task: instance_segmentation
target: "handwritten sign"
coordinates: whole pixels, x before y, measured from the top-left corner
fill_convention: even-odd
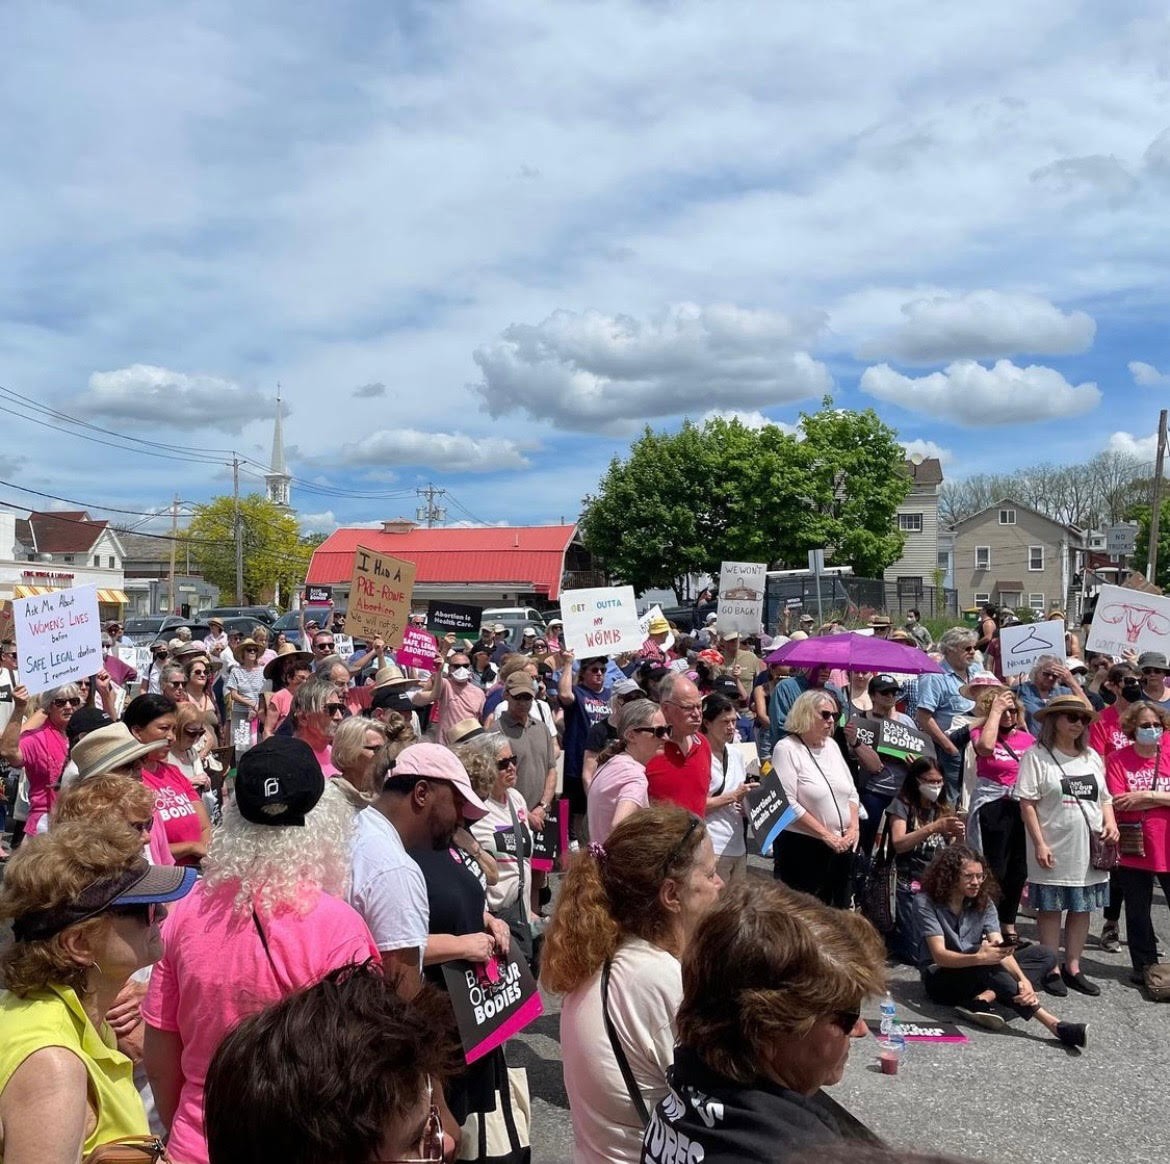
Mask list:
[[[434,658],[439,649],[435,637],[428,632],[415,627],[408,627],[404,630],[402,645],[396,651],[396,658],[399,666],[405,668],[417,668],[430,672],[434,670]]]
[[[416,568],[414,564],[360,546],[355,549],[354,565],[347,612],[346,630],[350,635],[366,639],[381,636],[389,646],[396,648],[402,644],[402,637],[408,618]]]
[[[1100,590],[1086,646],[1090,650],[1119,657],[1128,649],[1140,654],[1149,651],[1170,653],[1170,598],[1113,586],[1103,586]]]
[[[754,851],[764,856],[770,855],[776,838],[796,817],[795,809],[789,805],[778,775],[774,769],[768,772],[757,788],[748,793],[745,799],[748,819],[754,839]]]
[[[583,657],[613,655],[640,650],[644,637],[640,631],[633,588],[626,586],[563,591],[562,596],[562,615],[564,622],[564,642],[568,648]]]
[[[723,562],[721,567],[719,592],[717,608],[717,627],[721,634],[736,631],[744,635],[754,635],[759,633],[761,624],[767,565],[763,563]]]
[[[36,694],[95,674],[102,668],[103,658],[96,586],[89,585],[56,591],[23,599],[14,599],[12,606],[20,676],[30,694]]]
[[[1042,655],[1055,656],[1063,663],[1066,656],[1065,622],[1061,620],[1051,620],[1027,624],[1007,626],[1000,629],[1001,655],[1004,677],[1028,674]]]
[[[426,620],[428,628],[438,636],[453,632],[457,637],[474,640],[479,633],[482,617],[481,609],[471,605],[440,601],[432,601],[427,605]]]

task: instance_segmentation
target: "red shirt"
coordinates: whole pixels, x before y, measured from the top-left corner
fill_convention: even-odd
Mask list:
[[[706,815],[706,804],[711,774],[711,749],[707,738],[697,732],[692,747],[685,757],[675,741],[668,740],[661,754],[653,758],[645,768],[650,800],[675,804],[702,818]]]

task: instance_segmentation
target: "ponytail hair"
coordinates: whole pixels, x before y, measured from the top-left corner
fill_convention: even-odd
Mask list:
[[[654,716],[660,709],[658,704],[647,698],[639,698],[620,706],[613,722],[617,736],[615,740],[609,742],[598,756],[598,767],[627,748],[626,734],[631,730],[638,727],[649,726]]]

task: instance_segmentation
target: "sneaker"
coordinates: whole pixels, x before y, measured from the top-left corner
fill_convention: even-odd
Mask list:
[[[1063,982],[1078,992],[1088,996],[1095,997],[1100,995],[1100,987],[1094,982],[1088,979],[1081,970],[1073,975],[1066,966],[1062,966],[1060,973]]]
[[[1058,1022],[1056,1032],[1056,1038],[1064,1046],[1075,1048],[1085,1048],[1087,1040],[1087,1025],[1078,1023]]]
[[[1100,948],[1106,952],[1117,953],[1121,950],[1119,927],[1118,923],[1112,922],[1106,922],[1103,927],[1100,939]]]
[[[1068,988],[1062,978],[1061,974],[1057,972],[1053,972],[1053,974],[1043,981],[1043,988],[1050,994],[1056,997],[1066,997],[1068,993]]]
[[[1002,1031],[1006,1026],[1006,1020],[995,1009],[990,1003],[979,1000],[974,1000],[969,1003],[955,1007],[955,1013],[974,1025],[993,1031]]]

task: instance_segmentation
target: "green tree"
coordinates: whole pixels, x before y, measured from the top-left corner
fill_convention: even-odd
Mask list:
[[[1133,506],[1126,515],[1127,520],[1139,522],[1134,552],[1128,560],[1131,567],[1144,574],[1148,563],[1152,507],[1148,504]],[[1164,589],[1170,589],[1170,497],[1161,502],[1159,524],[1156,578],[1149,579]]]
[[[240,517],[242,530],[244,602],[252,604],[270,600],[278,585],[281,594],[287,596],[295,585],[303,582],[313,548],[321,539],[320,535],[300,536],[296,518],[286,513],[259,494],[255,493],[240,498]],[[198,506],[184,535],[189,543],[191,557],[207,580],[220,588],[223,595],[234,595],[236,590],[234,502],[232,496],[221,496]]]

